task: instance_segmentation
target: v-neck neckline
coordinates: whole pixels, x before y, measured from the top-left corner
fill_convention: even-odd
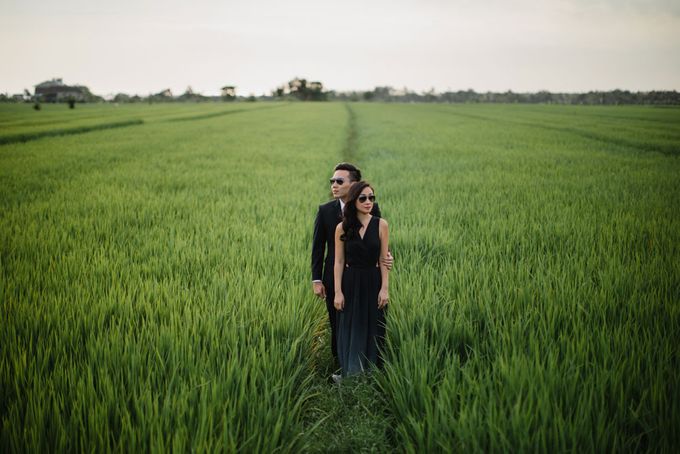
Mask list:
[[[364,229],[364,233],[363,237],[359,232],[360,241],[361,239],[362,243],[366,235],[368,228],[370,225],[373,219],[373,215],[371,215],[371,217],[366,225]],[[362,225],[363,227],[363,224]]]

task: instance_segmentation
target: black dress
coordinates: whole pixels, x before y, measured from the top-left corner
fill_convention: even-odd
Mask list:
[[[380,253],[379,222],[380,218],[373,216],[366,227],[364,237],[349,238],[344,242],[345,264],[342,279],[342,288],[345,301],[344,310],[338,312],[337,338],[338,356],[343,376],[355,375],[367,369],[372,364],[381,365],[381,351],[384,344],[386,311],[378,308],[378,296],[382,282],[380,270],[377,265]]]

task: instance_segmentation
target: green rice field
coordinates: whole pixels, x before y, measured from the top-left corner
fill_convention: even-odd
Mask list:
[[[7,452],[429,452],[678,452],[680,441],[680,109],[624,106],[260,103],[219,104],[81,105],[70,111],[66,105],[0,105],[0,452]],[[325,305],[312,294],[310,267],[312,227],[318,205],[329,199],[328,178],[339,161],[355,162],[374,186],[384,217],[389,221],[393,256],[385,369],[335,386],[326,381],[332,370]]]

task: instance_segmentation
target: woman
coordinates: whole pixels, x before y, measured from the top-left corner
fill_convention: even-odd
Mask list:
[[[338,311],[337,326],[337,335],[338,357],[342,370],[343,377],[357,374],[367,369],[370,364],[381,365],[380,351],[384,343],[386,306],[389,300],[388,291],[389,282],[387,269],[382,263],[388,252],[388,225],[385,220],[371,214],[375,198],[373,188],[365,180],[352,184],[343,213],[343,222],[336,227],[335,236],[335,255],[334,274],[335,290],[334,307]]]

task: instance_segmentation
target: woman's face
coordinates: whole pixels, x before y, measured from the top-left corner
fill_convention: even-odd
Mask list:
[[[366,186],[361,192],[356,202],[356,208],[359,213],[368,214],[372,211],[374,203],[375,198],[373,190],[370,186]]]

